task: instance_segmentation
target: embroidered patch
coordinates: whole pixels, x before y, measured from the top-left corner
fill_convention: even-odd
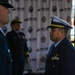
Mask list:
[[[54,60],[59,60],[59,54],[57,54],[50,59]]]

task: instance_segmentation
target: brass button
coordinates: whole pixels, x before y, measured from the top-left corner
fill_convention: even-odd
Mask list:
[[[52,66],[55,67],[55,65]]]

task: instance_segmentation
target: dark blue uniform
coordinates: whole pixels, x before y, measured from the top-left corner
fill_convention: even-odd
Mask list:
[[[12,67],[12,58],[11,57],[10,51],[8,47],[8,44],[6,39],[5,36],[3,35],[2,29],[0,28],[0,75],[11,75],[12,73],[11,73],[11,70],[12,68],[11,68]],[[1,10],[0,10],[0,17],[1,19],[0,19],[0,27],[3,27],[6,24],[8,23],[8,15],[9,13],[6,13],[4,14],[5,11],[9,11],[9,8],[13,8],[13,6],[8,2],[8,0],[0,0],[0,8]],[[7,15],[7,16],[4,16],[4,15]],[[3,16],[5,19],[3,19]],[[1,14],[3,12],[3,14]],[[3,14],[4,14],[4,15]]]
[[[11,71],[12,67],[11,69],[12,64],[12,60],[11,56],[10,51],[8,48],[8,44],[6,39],[4,35],[3,35],[1,31],[0,32],[0,75],[11,75],[12,74]]]
[[[47,56],[46,63],[45,71],[45,75],[75,75],[75,49],[71,43],[67,38],[66,36],[68,31],[68,30],[72,28],[70,24],[69,24],[63,20],[55,16],[54,15],[51,19],[51,23],[50,26],[46,27],[49,28],[51,28],[51,30],[56,29],[58,29],[60,33],[59,34],[58,38],[57,35],[54,35],[55,33],[56,32],[58,33],[58,31],[56,31],[54,32],[53,30],[52,33],[50,33],[50,36],[51,40],[55,42],[50,48],[49,52]],[[56,45],[56,47],[53,46]]]
[[[46,69],[45,74],[48,75],[75,75],[75,50],[72,45],[66,37],[65,39],[64,39],[59,43],[57,47],[52,50],[50,55],[48,54],[46,61]]]
[[[14,30],[11,31],[6,34],[7,39],[9,44],[10,50],[12,55],[12,59],[13,59],[13,75],[22,75],[23,74],[23,70],[24,70],[25,57],[28,57],[30,55],[28,53],[27,43],[26,42],[25,36],[23,32],[19,32],[19,36],[17,34]],[[20,37],[19,36],[20,36]]]

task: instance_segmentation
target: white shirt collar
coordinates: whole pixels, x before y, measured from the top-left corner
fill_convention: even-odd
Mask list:
[[[61,42],[60,40],[59,42],[55,43],[55,47]]]
[[[4,32],[1,27],[0,30],[3,34],[4,36],[5,34]]]
[[[14,31],[17,33],[19,33],[19,31]]]

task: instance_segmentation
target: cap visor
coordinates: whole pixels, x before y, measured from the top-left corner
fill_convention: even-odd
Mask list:
[[[47,26],[47,28],[60,28],[62,27],[51,26]]]
[[[1,5],[7,8],[14,8],[11,4],[7,3],[3,3],[1,4],[0,5]]]
[[[50,26],[47,26],[47,28],[50,28]]]
[[[7,8],[15,8],[10,4],[8,3],[6,4]]]
[[[12,23],[21,23],[23,22],[12,21]]]
[[[47,26],[47,28],[56,28],[58,27],[52,26]]]
[[[21,23],[23,22],[18,22]]]

